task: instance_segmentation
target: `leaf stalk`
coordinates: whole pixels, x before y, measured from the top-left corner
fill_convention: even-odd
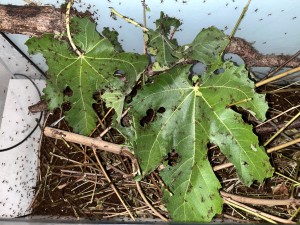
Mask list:
[[[67,35],[71,46],[78,56],[82,56],[82,54],[78,49],[74,43],[72,37],[71,38],[70,27],[70,10],[72,6],[74,0],[69,0],[68,5],[67,3],[66,14],[66,25]]]
[[[115,8],[109,7],[111,9],[111,13],[114,14],[119,17],[123,19],[129,23],[130,23],[140,28],[145,32],[146,32],[150,31],[145,27],[132,19],[121,14],[114,9]]]

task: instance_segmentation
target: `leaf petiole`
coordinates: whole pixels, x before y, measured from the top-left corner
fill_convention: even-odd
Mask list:
[[[115,8],[109,7],[111,9],[111,13],[112,13],[123,19],[129,23],[130,23],[136,26],[141,28],[144,32],[148,32],[149,30],[145,27],[132,19],[121,14],[114,9]]]
[[[239,101],[237,101],[227,105],[227,109],[228,108],[232,106],[247,102],[251,101],[254,99],[252,98],[246,98],[248,99],[243,99]]]
[[[69,0],[68,5],[67,3],[66,14],[66,25],[67,35],[71,46],[78,56],[82,56],[82,54],[75,45],[72,39],[70,31],[70,10],[72,6],[73,2],[73,0]]]

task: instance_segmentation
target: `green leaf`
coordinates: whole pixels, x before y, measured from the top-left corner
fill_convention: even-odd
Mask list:
[[[169,17],[168,15],[164,14],[165,13],[161,11],[160,13],[160,17],[159,19],[155,21],[156,27],[156,31],[165,36],[167,36],[171,33],[171,29],[176,30],[183,24],[177,19],[173,17]]]
[[[170,68],[173,64],[179,60],[177,56],[175,56],[175,53],[178,47],[177,43],[171,41],[165,36],[156,31],[150,29],[146,34],[147,38],[146,38],[149,54],[156,56],[156,60],[157,64],[155,68],[158,68],[155,70],[162,70]]]
[[[241,115],[228,108],[229,104],[246,99],[252,99],[252,101],[244,102],[238,105],[255,113],[259,119],[264,119],[267,108],[264,95],[254,93],[254,85],[247,77],[247,72],[243,66],[235,67],[231,62],[227,62],[223,64],[224,73],[217,75],[211,73],[202,75],[198,82],[198,86],[193,86],[189,78],[190,66],[177,66],[155,78],[152,83],[144,86],[133,101],[130,112],[133,119],[133,124],[136,131],[135,152],[144,175],[152,171],[159,166],[166,157],[172,152],[178,154],[178,158],[175,164],[164,169],[161,173],[162,178],[172,194],[165,192],[164,197],[171,215],[175,221],[196,222],[208,222],[216,213],[220,213],[222,202],[218,192],[220,185],[212,170],[207,157],[207,144],[212,143],[218,145],[222,151],[234,165],[240,177],[245,184],[249,185],[255,180],[261,181],[265,178],[271,176],[273,171],[263,147],[259,146],[258,139],[252,131],[252,126],[245,124],[242,119]]]
[[[96,32],[96,26],[87,18],[80,19],[74,16],[71,25],[71,31],[73,31],[73,39],[75,44],[83,54],[80,57],[70,50],[69,43],[63,40],[57,40],[48,34],[40,38],[34,37],[28,40],[26,44],[28,45],[30,54],[41,52],[46,59],[49,68],[48,72],[50,79],[44,92],[47,100],[51,99],[51,108],[60,107],[61,99],[56,95],[52,95],[54,90],[62,94],[67,85],[72,90],[73,95],[64,99],[70,102],[72,107],[66,114],[66,118],[71,126],[73,127],[75,132],[87,135],[95,128],[97,118],[92,106],[94,102],[93,95],[97,90],[103,90],[108,91],[112,94],[116,90],[118,97],[121,93],[124,95],[128,94],[146,67],[148,63],[147,57],[131,53],[117,53],[114,47],[108,39],[101,36]],[[119,72],[123,73],[124,81],[121,81],[119,77],[114,74]],[[121,104],[114,104],[117,108],[118,114],[120,111]]]
[[[119,123],[121,119],[124,103],[125,96],[120,92],[122,91],[116,91],[112,92],[106,92],[102,95],[102,99],[104,99],[106,103],[106,106],[109,107],[114,108],[115,111],[117,115],[116,121]]]
[[[63,93],[59,89],[55,88],[58,86],[54,85],[51,85],[51,80],[48,80],[46,86],[47,84],[47,89],[46,87],[43,91],[44,95],[42,96],[48,103],[48,109],[52,111],[53,110],[59,106],[60,107],[64,101]]]
[[[220,56],[223,51],[229,42],[229,39],[223,32],[218,29],[214,27],[208,27],[210,28],[203,29],[196,37],[191,44],[184,46],[185,51],[184,54],[187,59],[196,60],[197,60],[208,65],[214,64],[216,60],[220,59]]]
[[[147,42],[148,52],[150,54],[156,56],[156,61],[152,67],[153,71],[161,71],[169,68],[177,62],[180,58],[182,56],[180,52],[177,51],[178,47],[177,39],[172,38],[171,40],[169,36],[172,30],[176,30],[180,27],[182,23],[177,19],[164,14],[165,13],[161,12],[160,19],[156,20],[156,31],[150,29],[145,35],[145,41]]]
[[[119,43],[118,39],[118,35],[119,35],[117,31],[113,30],[111,31],[108,27],[104,27],[102,32],[103,36],[107,38],[113,45],[116,51],[119,52],[124,52],[124,51],[121,44]]]

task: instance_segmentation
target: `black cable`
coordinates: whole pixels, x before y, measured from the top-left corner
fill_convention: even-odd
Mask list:
[[[35,127],[33,129],[23,140],[12,146],[4,149],[0,149],[0,152],[4,152],[10,150],[11,150],[25,142],[35,131],[38,127],[42,119],[43,113],[42,111]],[[37,91],[40,98],[41,100],[41,93],[39,89],[32,79],[26,75],[17,73],[13,75],[16,76],[22,76],[26,78],[31,81],[32,85],[33,84]]]
[[[6,40],[11,45],[25,58],[29,63],[30,61],[30,64],[34,67],[46,78],[47,78],[47,77],[43,70],[38,67],[22,50],[12,41],[11,40],[5,33],[1,32],[0,33]]]

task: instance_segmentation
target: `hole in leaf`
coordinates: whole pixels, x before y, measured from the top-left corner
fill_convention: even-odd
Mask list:
[[[157,111],[159,113],[163,113],[167,110],[163,107],[160,107]]]
[[[99,91],[101,90],[94,92],[93,97],[93,98],[97,103],[101,102],[101,96],[103,93],[103,91]]]
[[[168,160],[168,165],[170,166],[174,166],[178,163],[179,155],[174,148],[169,154],[168,152],[167,162]]]
[[[69,111],[71,108],[72,107],[70,102],[66,102],[62,103],[61,107],[63,111]]]
[[[198,62],[200,63],[195,63],[197,64],[193,65],[192,70],[192,72],[200,75],[204,73],[206,70],[207,69],[206,64],[202,63]]]
[[[142,86],[140,85],[142,84],[140,84],[136,85],[132,90],[131,92],[127,97],[126,95],[125,101],[127,104],[131,103],[133,98],[137,95],[138,90],[140,90]]]
[[[243,64],[245,64],[245,63],[241,57],[239,55],[231,53],[226,53],[223,58],[224,60],[233,62],[235,64],[233,65],[239,66]]]
[[[64,89],[63,94],[66,96],[70,97],[74,94],[73,93],[72,89],[68,86]]]
[[[119,79],[125,83],[127,82],[126,75],[125,77],[125,72],[121,70],[117,70],[114,72],[114,76],[119,78]]]
[[[144,124],[148,124],[153,121],[154,121],[156,114],[154,110],[152,109],[148,109],[146,113],[146,117],[145,115],[140,121],[140,125],[143,127],[146,125]]]
[[[242,165],[247,166],[249,164],[245,161],[242,161]]]
[[[124,116],[121,120],[121,126],[126,127],[130,127],[131,126],[130,121],[131,119],[129,115],[128,114]]]
[[[93,103],[92,106],[94,110],[97,114],[100,118],[101,117],[103,116],[102,114],[105,110],[106,108],[104,104],[101,104],[101,102],[97,103]],[[113,111],[114,113],[114,110]]]
[[[223,68],[218,68],[220,69],[216,69],[213,73],[216,75],[217,75],[221,74],[225,72],[225,69]]]

